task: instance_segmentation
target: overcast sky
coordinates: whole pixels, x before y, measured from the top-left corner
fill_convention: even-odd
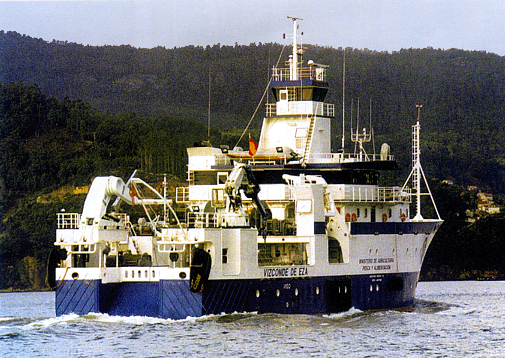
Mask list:
[[[286,16],[301,17],[300,30],[304,32],[303,43],[315,44],[324,46],[364,48],[381,51],[395,51],[404,48],[458,48],[468,50],[483,50],[505,56],[505,0],[278,0],[201,0],[125,1],[0,1],[0,30],[17,32],[48,41],[59,40],[94,45],[114,45],[127,44],[137,47],[149,48],[159,46],[170,48],[191,45],[225,45],[278,42],[283,44],[282,34],[291,32],[291,21]]]

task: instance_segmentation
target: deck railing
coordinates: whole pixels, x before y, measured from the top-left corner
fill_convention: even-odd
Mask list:
[[[80,221],[81,215],[78,213],[57,213],[57,229],[78,229]]]
[[[298,80],[305,79],[320,81],[326,81],[326,68],[317,66],[311,66],[307,67],[298,67],[298,72],[297,74]],[[272,77],[273,81],[290,81],[290,67],[278,68],[274,67],[272,70]]]
[[[314,153],[309,155],[307,159],[307,163],[343,163],[358,162],[381,161],[394,161],[394,155],[380,154],[371,154],[349,153]]]
[[[331,189],[334,201],[349,202],[411,202],[411,189],[407,188],[393,187],[360,186],[361,185],[339,185]]]
[[[177,187],[176,190],[176,203],[185,203],[189,202],[189,187]]]
[[[202,212],[188,212],[187,215],[187,222],[189,227],[201,228],[206,227],[206,228],[210,227],[213,228],[218,227],[218,217],[216,213]]]

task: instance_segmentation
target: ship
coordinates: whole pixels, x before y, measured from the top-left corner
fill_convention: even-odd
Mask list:
[[[408,308],[415,305],[415,293],[424,257],[435,234],[442,223],[421,166],[419,107],[416,125],[412,125],[412,171],[403,186],[380,187],[380,173],[398,170],[398,165],[386,143],[377,155],[366,152],[374,131],[367,128],[351,129],[352,152],[346,152],[343,135],[341,148],[331,152],[331,128],[335,118],[335,105],[323,102],[329,89],[326,66],[310,60],[304,64],[302,47],[298,43],[299,18],[292,17],[292,52],[285,63],[273,67],[268,87],[275,100],[267,104],[258,143],[250,137],[248,149],[211,146],[207,141],[188,148],[187,186],[178,187],[171,199],[166,195],[166,181],[157,188],[133,174],[126,180],[113,176],[96,177],[92,182],[81,213],[58,212],[55,247],[49,256],[50,282],[55,289],[55,315],[100,313],[123,316],[146,316],[175,319],[225,313],[246,312],[289,314],[332,314],[355,308],[363,311]],[[420,204],[430,197],[435,218],[425,219]],[[135,220],[129,210],[140,208],[143,214]]]

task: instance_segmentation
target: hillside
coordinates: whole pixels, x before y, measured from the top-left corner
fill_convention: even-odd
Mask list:
[[[248,46],[221,46],[139,49],[128,46],[112,46],[96,47],[56,41],[48,42],[12,32],[0,32],[0,82],[37,83],[44,95],[57,98],[81,99],[95,108],[108,113],[132,112],[139,116],[183,117],[203,126],[207,126],[209,87],[211,96],[211,125],[217,130],[233,128],[243,129],[253,113],[268,81],[268,70],[283,52],[282,60],[286,60],[289,50],[278,44],[252,44]],[[368,122],[370,102],[377,143],[387,140],[406,174],[410,162],[410,126],[415,120],[415,103],[423,104],[422,120],[423,158],[426,172],[435,177],[454,180],[461,185],[477,185],[495,193],[505,194],[504,166],[505,162],[505,59],[489,52],[427,49],[408,49],[392,53],[346,49],[346,119],[353,117],[356,124],[357,102],[361,101],[360,112],[361,122]],[[340,143],[343,49],[305,45],[305,60],[311,59],[330,66],[328,76],[332,88],[326,101],[336,103],[335,146]],[[259,128],[264,111],[261,109],[253,122],[253,128]]]
[[[64,208],[68,211],[79,211],[85,196],[76,187],[86,187],[94,176],[113,174],[126,178],[138,167],[146,175],[169,174],[175,182],[185,180],[186,160],[185,148],[207,137],[207,115],[210,77],[212,143],[234,145],[255,109],[268,81],[267,74],[281,52],[286,60],[288,51],[277,44],[141,49],[124,46],[91,47],[54,41],[50,43],[14,33],[0,31],[0,218],[0,288],[41,288],[46,255],[54,240],[55,213]],[[475,207],[475,200],[463,189],[471,184],[495,194],[505,195],[505,67],[505,59],[492,54],[457,50],[413,49],[390,53],[346,49],[346,118],[356,122],[357,102],[361,101],[360,122],[368,124],[370,102],[376,143],[388,142],[401,167],[400,171],[386,180],[401,185],[410,168],[410,132],[416,116],[415,103],[422,103],[422,154],[424,171],[432,178],[433,188],[442,217],[446,220],[427,256],[422,276],[431,279],[470,277],[481,277],[483,272],[497,270],[493,277],[505,277],[505,268],[495,259],[505,253],[500,234],[505,227],[502,214],[469,225],[465,221],[465,210]],[[330,65],[329,82],[333,88],[326,101],[336,103],[335,136],[334,146],[340,144],[343,50],[305,45],[305,58]],[[253,123],[252,133],[257,135],[263,112],[261,109]],[[441,179],[452,179],[457,185],[449,186],[441,184]]]

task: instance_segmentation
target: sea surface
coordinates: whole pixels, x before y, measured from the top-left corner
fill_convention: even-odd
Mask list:
[[[494,357],[505,357],[505,282],[466,281],[462,282],[422,282],[418,285],[416,306],[410,311],[363,312],[355,309],[339,314],[323,316],[241,313],[193,318],[177,321],[143,317],[116,317],[100,314],[54,316],[54,292],[0,293],[0,357],[231,357]]]

